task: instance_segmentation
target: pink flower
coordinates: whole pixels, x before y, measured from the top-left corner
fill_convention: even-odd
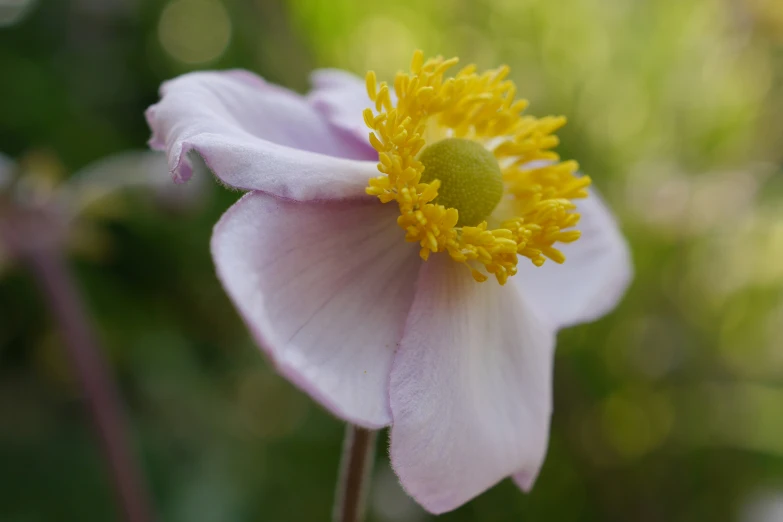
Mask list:
[[[599,318],[615,306],[632,278],[628,249],[610,213],[595,192],[588,194],[589,178],[576,175],[576,163],[560,161],[551,149],[558,143],[553,133],[565,119],[524,116],[525,101],[516,100],[505,68],[478,75],[468,66],[450,80],[443,75],[454,62],[415,54],[410,73],[398,75],[393,88],[368,75],[366,83],[343,71],[323,70],[313,74],[314,91],[303,97],[242,71],[192,73],[163,84],[161,101],[148,110],[152,148],[165,150],[176,181],[191,177],[187,154],[195,150],[225,185],[248,191],[220,220],[213,233],[212,250],[219,278],[260,346],[283,374],[343,420],[368,428],[391,426],[391,462],[406,491],[433,514],[452,510],[510,475],[523,490],[530,490],[545,457],[552,404],[552,363],[557,329]],[[453,177],[467,164],[466,177]]]
[[[63,180],[64,170],[56,157],[42,151],[30,151],[17,163],[0,153],[0,277],[5,265],[17,258],[23,258],[56,248],[64,247],[71,253],[85,255],[94,259],[102,253],[109,238],[96,226],[97,222],[110,216],[115,218],[122,214],[122,205],[117,205],[118,199],[135,191],[143,191],[165,205],[170,210],[181,210],[196,206],[206,195],[206,174],[197,177],[187,190],[177,190],[160,175],[168,169],[164,153],[145,151],[123,151],[93,162]]]

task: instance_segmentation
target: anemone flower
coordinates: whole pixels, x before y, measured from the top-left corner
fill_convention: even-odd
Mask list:
[[[174,210],[185,210],[198,206],[207,195],[206,174],[197,176],[187,190],[173,190],[171,184],[162,182],[161,173],[167,171],[165,156],[159,152],[143,151],[128,151],[111,155],[89,164],[65,179],[63,169],[57,158],[45,152],[32,151],[16,162],[0,153],[0,277],[4,266],[17,257],[24,257],[26,252],[39,247],[43,243],[58,243],[71,252],[92,257],[102,254],[109,239],[98,225],[101,218],[116,217],[128,210],[122,201],[129,193],[143,191],[152,196],[164,207]],[[34,219],[39,233],[31,233],[23,223]]]
[[[507,66],[479,74],[472,65],[446,77],[458,60],[425,59],[416,51],[409,72],[398,74],[390,86],[369,72],[364,82],[345,72],[324,69],[313,74],[314,91],[304,97],[243,71],[189,73],[162,85],[160,102],[148,109],[152,148],[166,151],[174,180],[184,182],[192,175],[187,153],[197,151],[224,185],[248,191],[215,225],[211,246],[219,278],[261,348],[284,375],[338,417],[367,429],[389,426],[391,463],[406,491],[433,514],[452,510],[510,475],[523,490],[530,490],[545,457],[552,406],[553,354],[557,329],[599,318],[615,306],[632,278],[627,246],[611,214],[573,161],[561,161],[553,149],[559,143],[554,132],[566,122],[562,117],[536,118],[524,113],[528,102],[517,99]]]

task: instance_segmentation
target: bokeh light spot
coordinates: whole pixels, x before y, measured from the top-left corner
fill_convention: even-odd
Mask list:
[[[31,11],[35,3],[35,0],[0,0],[0,27],[5,27],[10,26],[19,22]]]
[[[646,454],[661,445],[672,429],[674,418],[673,408],[669,400],[664,396],[645,389],[640,389],[633,391],[625,390],[612,395],[604,402],[602,414],[603,426],[606,438],[618,455],[627,461],[632,461]]]
[[[201,64],[216,60],[224,53],[231,39],[232,27],[231,21],[224,5],[219,0],[173,0],[163,9],[158,26],[158,34],[161,45],[167,53],[177,60],[189,64]]]
[[[395,17],[387,16],[375,16],[362,21],[353,34],[350,46],[354,53],[353,60],[356,70],[365,70],[374,69],[381,78],[393,75],[399,68],[399,64],[407,62],[412,49],[417,48],[417,39],[409,25]]]

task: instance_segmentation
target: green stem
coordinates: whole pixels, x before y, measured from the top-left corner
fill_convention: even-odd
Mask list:
[[[45,250],[34,249],[28,253],[28,264],[57,323],[68,355],[76,375],[82,386],[86,402],[96,430],[123,518],[127,522],[152,522],[153,514],[147,488],[142,474],[135,461],[127,435],[127,429],[119,395],[82,302],[75,282],[61,253],[53,248]]]
[[[343,446],[340,471],[334,504],[333,517],[333,522],[361,522],[364,518],[365,502],[369,485],[374,460],[377,432],[347,424]]]

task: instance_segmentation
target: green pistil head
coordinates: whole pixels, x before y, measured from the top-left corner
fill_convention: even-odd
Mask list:
[[[421,182],[431,182],[438,178],[441,183],[435,203],[458,210],[459,216],[457,226],[474,226],[479,224],[490,215],[502,198],[503,190],[502,174],[497,161],[492,153],[480,144],[466,139],[448,138],[428,146],[423,150],[418,158],[425,167],[421,178]]]

